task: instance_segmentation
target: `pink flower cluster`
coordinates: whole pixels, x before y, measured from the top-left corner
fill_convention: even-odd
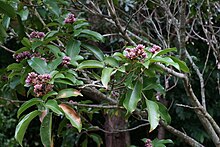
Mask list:
[[[52,90],[53,86],[52,84],[48,84],[49,80],[50,82],[51,76],[48,74],[38,75],[37,73],[33,72],[29,73],[28,74],[28,75],[25,81],[28,86],[34,86],[34,93],[35,93],[37,97],[45,95],[47,93]]]
[[[40,39],[45,37],[45,36],[44,32],[40,32],[35,31],[31,32],[30,37],[31,39],[35,38]]]
[[[145,147],[153,147],[151,139],[147,139],[145,143]]]
[[[67,56],[64,56],[62,61],[62,65],[65,66],[69,65],[71,60],[71,58]]]
[[[16,60],[18,62],[22,61],[23,59],[27,59],[31,58],[31,55],[29,51],[25,51],[17,54],[14,54],[13,56]]]
[[[161,49],[161,47],[156,45],[153,45],[153,46],[149,51],[154,54],[157,52],[159,52]]]
[[[69,24],[67,23],[71,24],[75,22],[76,20],[75,16],[73,15],[75,14],[67,14],[69,15],[65,18],[64,23]]]
[[[128,58],[132,60],[135,59],[141,59],[142,60],[146,58],[147,56],[147,55],[144,49],[146,47],[144,45],[140,44],[139,44],[134,48],[127,48],[125,49],[126,53],[126,58]]]

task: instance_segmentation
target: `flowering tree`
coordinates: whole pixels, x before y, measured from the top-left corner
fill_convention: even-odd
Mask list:
[[[38,121],[35,117],[39,117],[40,123],[40,135],[41,141],[44,146],[53,146],[57,144],[55,137],[60,136],[65,136],[63,132],[70,130],[76,136],[75,144],[83,146],[87,146],[90,139],[99,146],[103,143],[102,138],[96,131],[101,131],[105,133],[105,146],[127,146],[130,144],[128,132],[144,126],[148,126],[148,132],[152,134],[159,125],[181,138],[187,143],[192,146],[202,146],[199,142],[170,126],[171,118],[165,105],[160,98],[166,95],[166,90],[161,83],[161,77],[166,76],[171,76],[182,79],[187,93],[192,102],[193,107],[196,107],[195,112],[200,118],[203,125],[208,128],[206,130],[210,135],[215,145],[219,144],[218,138],[219,128],[217,124],[206,110],[204,105],[200,104],[192,89],[188,74],[189,70],[186,64],[176,56],[177,49],[167,46],[163,47],[149,42],[137,40],[138,36],[134,39],[129,34],[128,26],[123,27],[117,15],[115,8],[115,4],[110,0],[106,2],[107,5],[108,15],[103,14],[100,9],[91,3],[94,9],[89,9],[86,5],[80,2],[72,2],[72,4],[81,6],[87,10],[92,12],[105,18],[116,26],[126,45],[109,53],[105,53],[104,48],[100,48],[101,44],[106,44],[108,39],[99,33],[90,29],[90,25],[81,15],[70,8],[68,1],[51,1],[47,0],[36,2],[25,2],[15,1],[0,2],[1,14],[2,21],[0,26],[2,33],[7,35],[1,37],[2,48],[12,53],[16,62],[7,66],[7,76],[8,80],[5,85],[11,88],[11,97],[18,94],[26,98],[19,107],[17,116],[20,120],[16,127],[15,133],[15,137],[18,142],[22,146],[25,133],[29,125],[33,121]],[[146,147],[153,146],[166,146],[163,144],[173,143],[170,139],[150,139],[146,136],[143,140]],[[6,39],[12,37],[16,37],[21,43],[18,49],[12,50],[3,45]],[[95,123],[97,113],[103,116],[104,122],[102,125]],[[12,20],[16,20],[19,24],[20,30],[13,26]],[[138,13],[146,4],[147,0],[137,12]],[[132,126],[133,122],[138,122],[138,125]],[[188,55],[187,50],[183,50],[184,54]],[[32,24],[34,19],[37,24]],[[116,139],[116,135],[121,136]]]

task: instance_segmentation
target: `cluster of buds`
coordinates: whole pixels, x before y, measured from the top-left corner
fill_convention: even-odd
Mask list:
[[[147,139],[145,143],[145,147],[153,147],[152,142],[150,139]]]
[[[65,66],[69,65],[71,60],[71,58],[67,56],[64,56],[62,60],[62,65]]]
[[[126,58],[128,58],[132,60],[134,59],[138,59],[142,60],[146,58],[147,56],[147,55],[144,49],[146,47],[144,45],[140,44],[138,45],[134,48],[127,48],[125,49],[126,53]]]
[[[161,47],[156,45],[153,45],[153,46],[149,51],[154,54],[157,52],[159,52],[161,49]]]
[[[16,60],[18,62],[22,61],[24,59],[30,59],[31,57],[31,53],[29,51],[25,51],[17,54],[14,54],[13,56]]]
[[[37,73],[33,72],[29,73],[28,74],[28,75],[25,81],[26,83],[26,85],[30,86],[34,86],[34,93],[35,93],[37,97],[45,95],[47,93],[52,90],[53,86],[52,84],[48,84],[49,80],[50,82],[51,76],[48,74],[38,75]]]
[[[44,38],[45,36],[44,32],[40,32],[35,31],[31,32],[30,37],[31,39],[35,38],[40,39]]]
[[[73,15],[75,14],[67,14],[69,15],[65,18],[64,23],[69,24],[67,23],[71,24],[75,22],[76,20],[75,16]]]

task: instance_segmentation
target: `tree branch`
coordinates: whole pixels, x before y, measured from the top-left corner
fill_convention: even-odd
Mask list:
[[[192,138],[176,129],[169,125],[167,125],[162,121],[160,121],[160,125],[162,125],[166,130],[180,138],[184,140],[184,142],[185,142],[191,146],[194,147],[204,147],[204,146]]]

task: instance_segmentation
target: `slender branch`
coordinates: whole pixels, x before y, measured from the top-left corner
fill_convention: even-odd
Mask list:
[[[103,105],[89,104],[82,104],[75,102],[65,102],[65,103],[73,106],[84,107],[92,108],[105,109],[124,109],[124,107],[122,107],[115,105],[109,105],[107,106]]]
[[[128,36],[128,35],[124,30],[121,24],[117,15],[116,14],[116,13],[113,2],[111,1],[113,0],[107,0],[108,9],[112,18],[115,23],[115,24],[119,30],[120,32],[123,36],[126,41],[128,41],[128,43],[134,46],[137,44]]]
[[[116,133],[127,132],[136,130],[136,129],[150,125],[148,124],[150,123],[145,123],[140,125],[139,125],[132,128],[126,129],[114,129],[110,132],[111,131],[107,131],[103,129],[99,128],[100,130],[106,133],[111,133],[109,134]]]
[[[1,100],[7,101],[13,104],[16,103],[24,103],[26,101],[14,100],[9,99],[2,97],[0,97],[0,101]]]
[[[145,6],[148,0],[145,0],[144,4],[134,13],[132,15],[129,19],[125,27],[124,31],[126,34],[127,27],[128,29],[129,24],[134,16]]]
[[[185,50],[185,54],[186,56],[189,60],[192,65],[193,68],[196,72],[199,78],[200,82],[200,90],[201,94],[202,104],[204,108],[205,110],[206,108],[206,102],[205,98],[206,100],[205,95],[205,89],[203,76],[199,70],[199,69],[196,65],[192,59],[192,58],[189,54],[187,50]]]
[[[185,142],[191,146],[194,147],[204,147],[203,145],[198,142],[194,139],[190,137],[186,134],[183,133],[169,125],[167,125],[162,121],[160,121],[160,125],[162,125],[166,130],[180,138],[184,140],[184,142]]]
[[[176,106],[187,108],[194,109],[202,109],[199,107],[194,107],[186,105],[180,104],[176,104]]]
[[[92,87],[86,87],[82,89],[81,88],[81,93],[86,97],[99,102],[106,101],[110,102],[112,104],[117,104],[117,101],[114,99],[108,97],[104,94],[97,90],[96,88]]]
[[[0,47],[9,52],[14,54],[16,52],[0,44]]]

